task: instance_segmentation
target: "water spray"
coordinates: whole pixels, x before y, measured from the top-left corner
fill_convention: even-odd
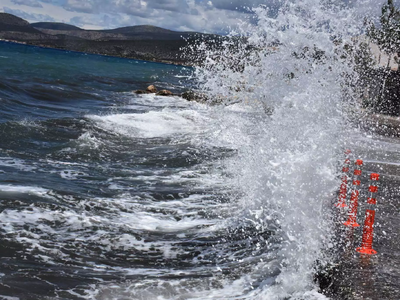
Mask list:
[[[353,188],[350,200],[350,207],[348,216],[348,220],[343,224],[346,226],[356,227],[360,226],[356,221],[357,212],[358,208],[359,188],[361,181],[360,183],[359,176],[360,176],[362,172],[361,168],[363,164],[363,160],[359,159],[357,159],[355,163],[355,167],[353,175]]]
[[[346,157],[343,168],[342,169],[343,174],[342,177],[342,182],[340,188],[338,200],[338,203],[334,205],[339,208],[342,208],[347,207],[346,202],[347,195],[348,179],[350,160],[349,155],[350,157],[351,150],[347,149],[345,152]]]

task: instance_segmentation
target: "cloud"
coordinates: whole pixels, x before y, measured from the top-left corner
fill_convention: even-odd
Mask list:
[[[23,5],[33,7],[41,7],[39,8],[43,7],[40,3],[39,1],[35,0],[11,0],[11,2],[17,5]]]
[[[71,11],[89,13],[93,13],[97,12],[96,7],[96,1],[92,0],[87,0],[83,1],[79,0],[67,0],[67,1],[63,7],[67,10]]]
[[[78,12],[89,13],[124,13],[131,14],[135,15],[136,11],[140,13],[140,10],[146,8],[146,1],[138,0],[84,0],[86,1],[78,0],[67,0],[63,6],[66,10]]]
[[[55,22],[55,19],[49,15],[32,13],[27,13],[18,9],[14,9],[7,7],[3,7],[4,12],[12,14],[20,17],[26,20],[30,20],[32,22]]]
[[[189,13],[189,6],[187,1],[183,0],[159,0],[157,1],[147,1],[147,7],[151,8],[164,10],[168,11],[185,13]]]

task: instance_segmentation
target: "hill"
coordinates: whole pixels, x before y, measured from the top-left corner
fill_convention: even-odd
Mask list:
[[[0,13],[0,31],[13,31],[20,32],[35,33],[39,33],[41,32],[37,30],[30,25],[30,23],[23,19],[7,13]]]
[[[23,19],[18,17],[11,14],[5,13],[0,13],[0,25],[17,26],[27,26],[31,25],[27,21]]]

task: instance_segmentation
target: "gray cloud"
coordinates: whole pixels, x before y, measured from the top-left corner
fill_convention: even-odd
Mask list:
[[[84,0],[86,1],[78,0],[67,0],[63,6],[66,10],[78,12],[89,13],[124,13],[131,14],[135,15],[136,12],[141,13],[140,11],[145,8],[146,1],[136,0]]]
[[[189,13],[189,7],[186,0],[159,0],[157,1],[146,1],[149,8],[159,9],[163,10],[176,12]]]
[[[96,2],[98,1],[92,0],[88,0],[84,1],[78,0],[67,0],[63,7],[68,10],[71,11],[87,13],[93,13],[97,12],[96,9]]]
[[[19,5],[23,5],[33,7],[39,7],[41,8],[42,6],[39,1],[35,0],[11,0],[12,3]]]

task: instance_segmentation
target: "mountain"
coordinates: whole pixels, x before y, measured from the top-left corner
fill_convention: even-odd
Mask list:
[[[21,42],[32,45],[97,54],[164,62],[182,64],[186,64],[190,63],[182,50],[188,44],[187,40],[196,40],[211,41],[218,40],[220,36],[191,32],[178,32],[150,25],[131,26],[104,30],[87,30],[68,24],[53,22],[48,22],[30,23],[20,18],[10,14],[4,13],[0,13],[0,39],[11,40],[15,42]]]
[[[0,13],[0,25],[2,25],[7,26],[5,25],[12,26],[30,26],[29,22],[23,19],[18,17],[11,14],[5,13]]]
[[[22,32],[35,33],[39,33],[41,32],[37,30],[30,25],[30,23],[23,19],[8,13],[0,13],[0,31],[11,31]]]

